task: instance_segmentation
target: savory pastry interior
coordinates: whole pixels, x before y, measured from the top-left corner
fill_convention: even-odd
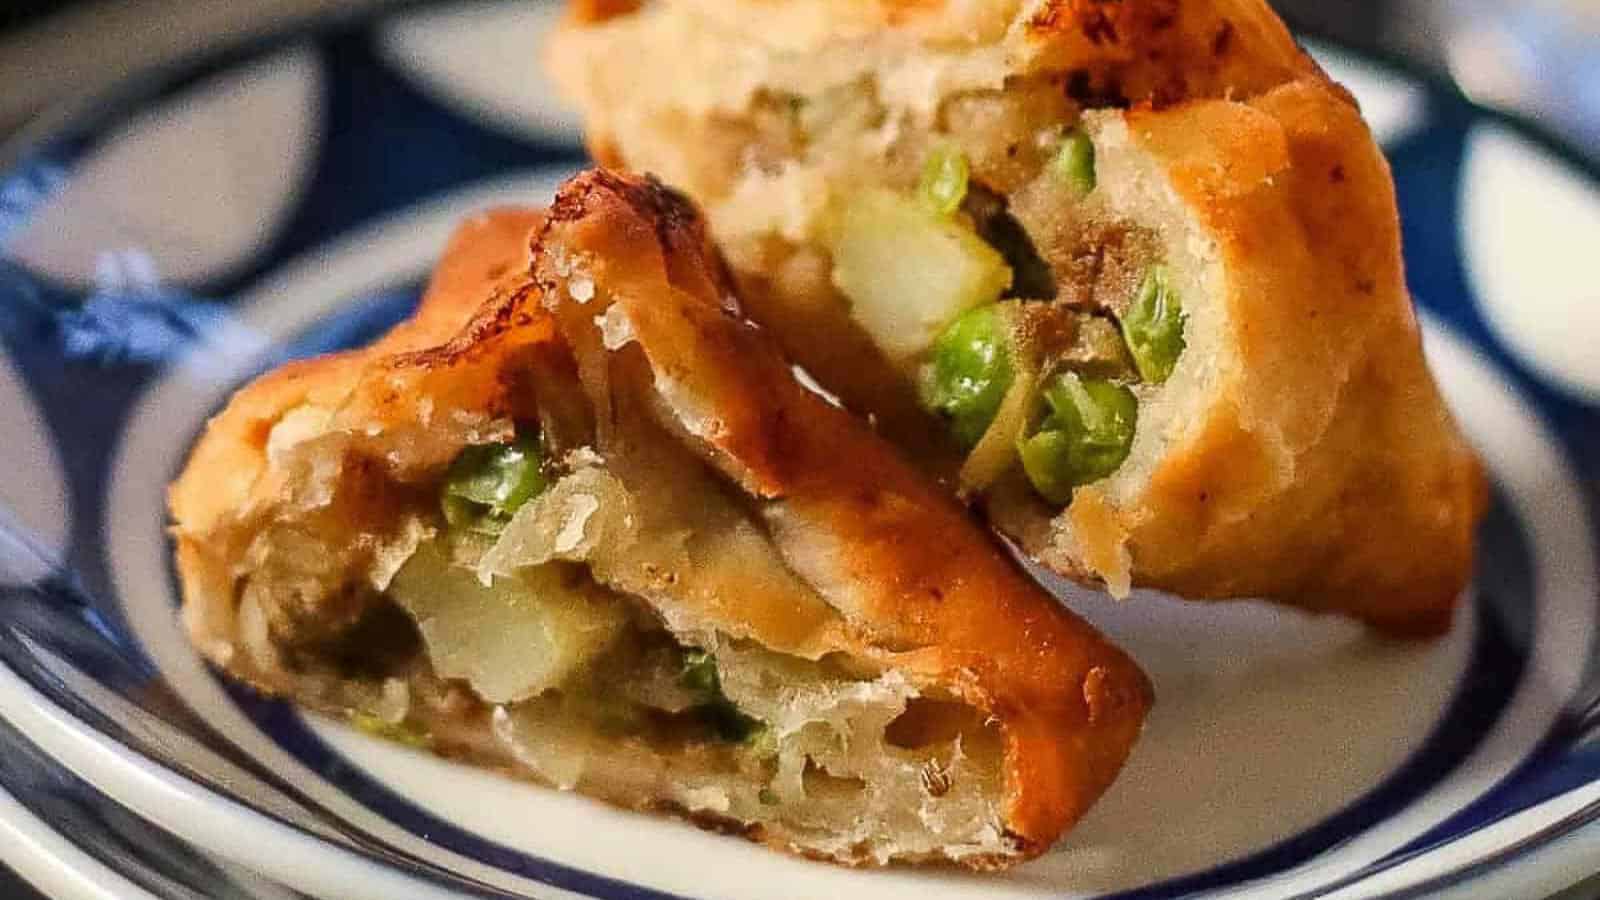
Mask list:
[[[1138,584],[1197,598],[1274,597],[1315,611],[1346,612],[1396,634],[1440,632],[1471,572],[1474,531],[1484,500],[1481,474],[1428,376],[1403,275],[1392,179],[1352,99],[1301,52],[1263,0],[983,0],[973,3],[679,0],[608,4],[577,0],[548,52],[553,72],[584,109],[592,151],[607,164],[657,173],[703,203],[750,312],[823,385],[986,512],[991,522],[1048,567],[1123,595]]]
[[[244,388],[209,426],[170,495],[187,627],[197,648],[230,675],[386,735],[631,807],[671,809],[784,849],[851,864],[944,860],[980,869],[1005,866],[1046,849],[1111,783],[1131,748],[1151,699],[1149,685],[1133,662],[1042,590],[954,503],[862,424],[803,385],[764,333],[744,320],[695,209],[657,183],[595,170],[566,184],[549,214],[503,209],[462,226],[415,317],[369,348],[287,365]]]

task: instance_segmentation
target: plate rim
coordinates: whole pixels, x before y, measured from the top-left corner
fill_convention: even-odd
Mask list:
[[[18,878],[46,896],[68,900],[160,900],[158,898],[91,855],[21,803],[5,785],[0,785],[0,861],[12,868]]]
[[[247,59],[302,39],[404,13],[411,8],[477,4],[485,0],[381,0],[350,8],[295,16],[260,32],[240,37],[210,34],[203,43],[140,64],[101,89],[46,105],[0,144],[0,174],[10,173],[34,149],[93,122],[121,103],[148,98],[154,86],[189,73],[226,68],[236,59]],[[1503,875],[1517,860],[1552,854],[1576,857],[1581,846],[1559,851],[1562,840],[1588,830],[1600,834],[1600,777],[1596,778],[1504,817],[1452,836],[1444,843],[1379,863],[1297,897],[1336,896],[1376,874],[1448,851],[1466,837],[1507,829],[1515,819],[1544,810],[1591,791],[1595,798],[1503,847],[1422,881],[1380,896],[1397,900],[1455,888],[1495,871]],[[283,822],[241,802],[214,794],[203,784],[102,733],[38,692],[20,673],[0,663],[0,696],[31,691],[42,707],[69,720],[62,741],[84,740],[84,752],[130,758],[117,760],[131,778],[150,776],[198,802],[218,803],[249,818],[281,840],[306,841],[348,857],[358,870],[403,875],[409,891],[428,890],[431,897],[473,897],[404,873]],[[1390,71],[1425,88],[1429,94],[1442,94],[1555,156],[1589,182],[1600,186],[1600,161],[1582,154],[1573,142],[1544,125],[1517,113],[1478,102],[1444,75],[1390,50],[1356,45],[1314,28],[1301,28],[1294,33],[1297,43],[1308,41]],[[78,865],[96,868],[140,893],[111,896],[152,896],[97,860],[23,806],[0,786],[0,833],[11,825],[13,813],[61,841],[60,852],[84,857]],[[1590,410],[1594,407],[1515,362],[1515,373]],[[185,836],[96,783],[92,787],[164,830]],[[224,854],[265,873],[259,857]],[[36,843],[40,860],[47,859],[49,839]],[[341,896],[350,896],[350,883],[341,883]],[[38,741],[33,731],[17,726],[31,740]],[[1496,359],[1497,367],[1506,368],[1505,359]],[[281,866],[290,875],[301,870]],[[394,896],[375,892],[373,898]]]

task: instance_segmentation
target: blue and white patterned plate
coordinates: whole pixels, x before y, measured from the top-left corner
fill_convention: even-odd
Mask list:
[[[1357,93],[1390,155],[1399,185],[1411,282],[1423,310],[1429,358],[1455,411],[1494,474],[1495,506],[1481,533],[1481,571],[1453,633],[1433,644],[1388,644],[1349,624],[1252,604],[1201,608],[1150,595],[1122,605],[1079,592],[1068,599],[1143,661],[1161,697],[1128,771],[1080,827],[1048,857],[999,877],[902,870],[862,873],[786,858],[739,841],[454,766],[235,690],[198,661],[178,630],[162,494],[201,424],[243,380],[286,359],[364,342],[407,313],[453,222],[487,203],[539,201],[582,160],[573,123],[538,77],[534,47],[554,10],[530,0],[508,2],[417,6],[340,20],[166,68],[11,148],[0,175],[0,858],[64,897],[302,897],[899,898],[1404,896],[1444,888],[1502,896],[1551,890],[1600,868],[1600,766],[1594,723],[1600,491],[1600,178],[1525,127],[1475,107],[1448,88],[1327,47],[1318,53]]]

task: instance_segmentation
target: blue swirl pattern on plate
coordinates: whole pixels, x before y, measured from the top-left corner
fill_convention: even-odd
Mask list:
[[[734,856],[722,838],[694,836],[706,853],[736,861],[747,882],[687,879],[534,851],[463,815],[431,809],[407,784],[385,777],[392,748],[367,752],[331,726],[222,682],[187,654],[173,622],[177,588],[160,532],[160,493],[204,419],[242,381],[287,359],[363,344],[409,313],[450,220],[486,202],[527,200],[582,162],[569,127],[503,129],[518,111],[490,117],[462,102],[476,90],[469,70],[446,95],[434,89],[453,73],[409,68],[405,49],[420,31],[405,12],[307,30],[177,68],[14,154],[0,177],[0,418],[17,439],[0,447],[10,483],[0,486],[0,788],[100,862],[160,897],[543,896],[553,889],[590,897],[755,896],[809,864]],[[1484,297],[1468,273],[1459,210],[1472,135],[1487,126],[1509,128],[1536,149],[1545,140],[1435,84],[1375,68],[1415,97],[1387,148],[1397,178],[1411,284],[1439,346],[1442,378],[1482,379],[1529,416],[1478,427],[1518,429],[1555,463],[1547,485],[1498,469],[1495,507],[1482,531],[1478,585],[1461,619],[1459,676],[1436,709],[1418,709],[1413,744],[1396,764],[1292,832],[1253,838],[1201,866],[1085,887],[1122,898],[1178,897],[1236,888],[1273,896],[1320,896],[1390,877],[1398,895],[1467,877],[1593,819],[1600,810],[1600,753],[1592,741],[1600,684],[1579,677],[1593,662],[1594,596],[1570,596],[1595,583],[1593,523],[1600,508],[1600,400],[1541,379],[1488,325]],[[204,161],[153,175],[175,178],[176,188],[127,184],[130,197],[183,195],[195,222],[154,217],[72,188],[98,174],[147,115],[222,90],[243,67],[284,58],[292,46],[317,88],[313,104],[298,106],[263,87],[255,140],[315,142],[299,183],[252,185],[240,200],[215,197]],[[235,264],[189,283],[164,277],[163,246],[205,255],[208,232],[246,226],[224,206],[283,201],[288,213]],[[450,41],[494,31],[493,15],[527,12],[522,4],[432,8],[425,33]],[[828,871],[845,896],[873,896],[878,888],[958,895],[980,889],[955,874],[925,883],[869,879]],[[72,217],[100,216],[129,241],[86,248],[71,235]],[[614,848],[619,856],[676,845],[641,830],[638,846]],[[1161,814],[1203,828],[1208,810],[1175,808]],[[1550,537],[1566,526],[1575,551],[1550,559]],[[1547,655],[1563,637],[1581,651],[1569,660]],[[567,828],[567,821],[527,821],[528,832]],[[461,33],[444,33],[455,10],[464,17]],[[621,816],[568,805],[571,816]]]

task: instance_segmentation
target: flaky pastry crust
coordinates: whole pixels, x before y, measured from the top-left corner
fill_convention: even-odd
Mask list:
[[[1189,316],[1188,347],[1169,383],[1141,390],[1140,428],[1129,459],[1113,478],[1079,489],[1067,508],[1044,504],[1015,471],[977,499],[993,523],[1051,569],[1122,596],[1135,586],[1158,588],[1196,599],[1268,597],[1312,611],[1350,614],[1394,635],[1433,635],[1445,629],[1472,571],[1474,536],[1487,497],[1480,466],[1446,410],[1427,370],[1404,276],[1392,178],[1351,95],[1321,72],[1262,0],[1002,0],[973,3],[661,0],[634,5],[576,5],[548,50],[551,70],[584,110],[592,152],[611,164],[660,174],[705,205],[752,318],[768,327],[796,360],[952,489],[962,456],[918,403],[914,373],[876,348],[829,275],[828,206],[871,186],[910,190],[925,152],[942,142],[964,150],[975,182],[1022,209],[1048,161],[1042,149],[1069,127],[1083,128],[1095,141],[1101,209],[1154,235],[1175,271]],[[674,46],[649,62],[665,73],[642,79],[640,47]]]
[[[377,567],[396,543],[395,511],[415,485],[429,484],[462,447],[496,433],[497,422],[540,416],[528,403],[576,403],[591,414],[599,458],[652,452],[638,441],[670,440],[696,457],[764,523],[787,565],[809,589],[712,596],[673,585],[738,584],[737,571],[659,571],[643,597],[668,620],[808,660],[847,658],[968,704],[997,724],[1003,739],[1003,841],[955,860],[974,869],[1004,867],[1042,852],[1104,792],[1126,759],[1151,701],[1150,685],[1132,661],[1032,582],[954,503],[854,418],[802,387],[767,335],[743,319],[695,209],[659,184],[595,170],[565,185],[548,217],[512,209],[474,220],[457,234],[417,315],[368,348],[288,365],[243,389],[208,428],[171,495],[187,625],[197,646],[222,668],[263,688],[319,706],[309,682],[265,665],[247,649],[237,592],[253,538],[342,492],[335,529],[354,553],[372,548],[351,565]],[[745,832],[776,847],[857,864],[938,857],[938,853],[901,856],[883,848],[820,848],[784,828],[770,825]],[[334,446],[333,456],[296,466],[282,431],[309,407],[321,411],[294,435],[294,448]],[[578,396],[550,398],[545,374],[561,370]],[[648,808],[673,803],[654,796],[612,796],[611,801]]]

